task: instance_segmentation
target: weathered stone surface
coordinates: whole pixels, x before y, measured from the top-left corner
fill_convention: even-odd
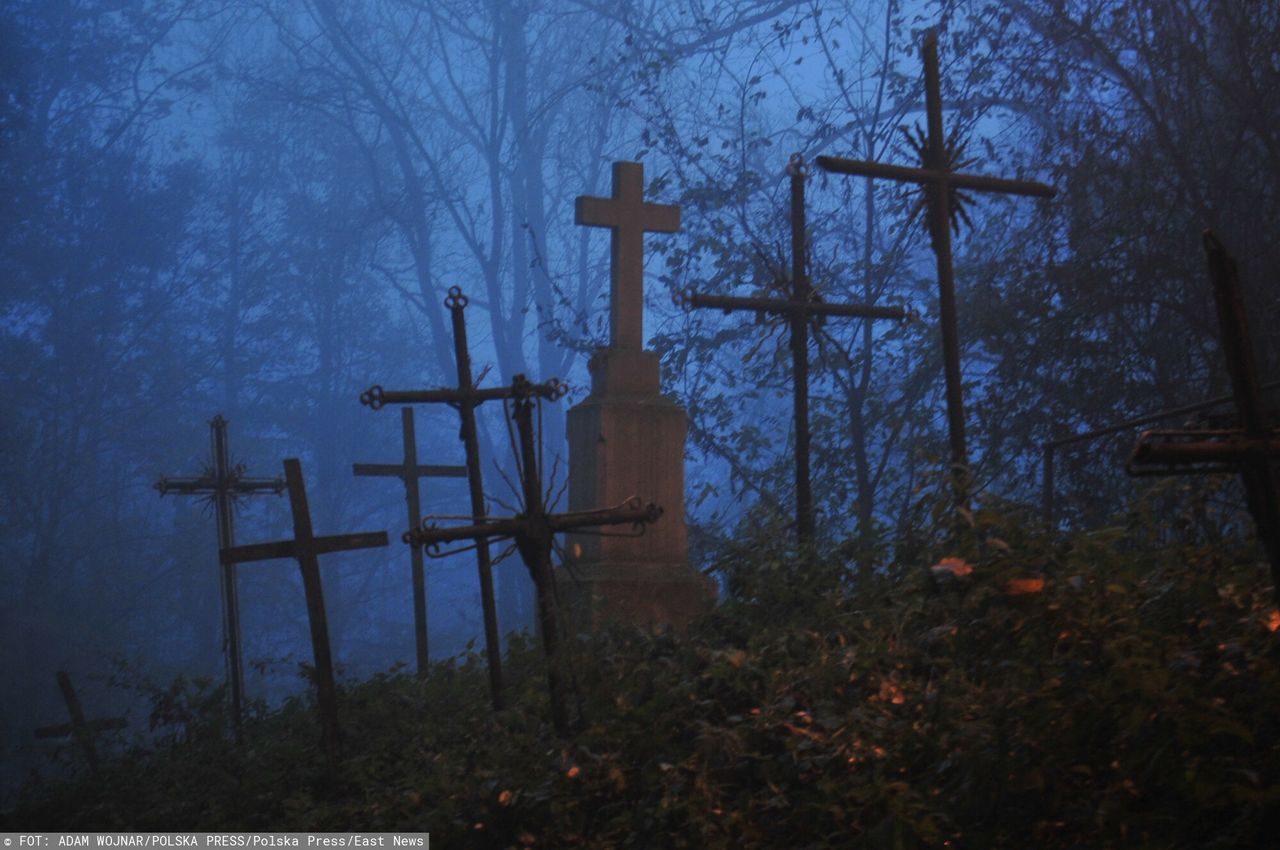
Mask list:
[[[597,352],[588,364],[592,375],[592,393],[569,411],[567,425],[570,455],[569,510],[587,510],[618,505],[634,495],[663,507],[663,517],[641,536],[570,535],[566,541],[566,561],[560,580],[577,629],[595,629],[610,621],[644,626],[683,625],[708,608],[715,598],[714,583],[690,566],[687,559],[687,533],[684,517],[684,446],[687,428],[686,411],[659,392],[659,355],[649,351],[610,349]]]

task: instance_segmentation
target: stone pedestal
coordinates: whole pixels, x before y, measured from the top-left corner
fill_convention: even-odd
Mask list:
[[[684,518],[684,449],[688,419],[683,409],[660,393],[659,356],[654,352],[629,349],[600,350],[588,361],[593,383],[590,395],[567,412],[569,450],[569,511],[614,507],[634,496],[662,507],[664,516],[637,538],[585,534],[566,535],[566,564],[558,572],[557,581],[570,612],[572,628],[591,631],[610,621],[642,626],[684,625],[715,602],[715,582],[693,569],[687,561],[687,533]],[[620,527],[608,531],[625,535],[627,529]]]

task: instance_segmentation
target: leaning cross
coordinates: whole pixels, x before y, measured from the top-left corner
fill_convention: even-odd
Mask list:
[[[198,477],[161,477],[154,486],[162,496],[168,494],[205,496],[214,502],[218,526],[218,549],[226,549],[234,545],[233,519],[234,501],[237,497],[267,493],[282,494],[286,483],[280,478],[258,478],[245,476],[243,465],[231,463],[227,435],[227,422],[219,413],[210,421],[213,466]],[[237,584],[235,563],[223,562],[222,569],[225,641],[233,728],[236,741],[240,742],[243,693],[243,680]]]
[[[81,746],[91,770],[96,773],[99,766],[98,755],[92,737],[99,732],[125,729],[128,724],[124,718],[106,718],[89,721],[85,719],[82,707],[66,672],[58,671],[56,678],[70,717],[70,723],[38,728],[34,730],[34,737],[40,739],[70,737]]]
[[[409,528],[417,527],[421,520],[419,479],[427,477],[466,477],[466,466],[418,465],[413,409],[405,406],[402,410],[403,460],[400,464],[353,464],[353,473],[357,476],[390,476],[400,478],[404,484],[408,510]],[[425,580],[421,550],[411,546],[411,559],[417,668],[420,676],[426,674],[429,664]]]
[[[617,508],[556,514],[547,514],[544,504],[532,418],[533,398],[545,396],[522,375],[515,375],[510,389],[513,406],[512,417],[515,422],[519,439],[520,478],[524,512],[514,517],[503,519],[487,519],[482,516],[473,517],[475,524],[443,528],[428,524],[405,533],[404,540],[412,545],[435,548],[443,543],[467,540],[512,539],[533,580],[537,595],[540,628],[546,660],[553,725],[559,737],[568,738],[571,732],[559,652],[557,604],[551,558],[555,534],[576,529],[609,525],[629,524],[640,529],[659,518],[662,510],[652,504],[644,505],[636,498]],[[564,386],[553,380],[552,386]]]
[[[575,224],[611,228],[611,244],[610,346],[614,349],[643,350],[643,238],[645,232],[675,233],[680,229],[680,210],[678,206],[648,203],[643,200],[644,185],[642,164],[634,162],[614,162],[612,177],[612,197],[577,196],[575,204]]]
[[[706,295],[690,291],[677,295],[677,302],[697,308],[720,308],[726,313],[735,310],[782,314],[788,318],[793,366],[793,400],[795,432],[796,534],[802,548],[812,542],[815,526],[810,483],[810,435],[808,409],[808,355],[810,323],[829,316],[907,320],[912,314],[904,308],[849,304],[829,304],[821,301],[813,290],[808,276],[804,184],[806,172],[802,158],[798,154],[792,156],[786,171],[790,177],[791,199],[790,212],[792,252],[791,297],[787,300],[767,298]]]
[[[921,184],[925,187],[928,204],[928,223],[932,246],[936,256],[951,460],[955,502],[961,509],[968,507],[969,470],[965,436],[960,356],[950,227],[954,215],[958,214],[957,189],[1028,196],[1051,197],[1056,193],[1052,187],[1033,181],[1013,180],[954,172],[956,151],[948,148],[943,130],[936,32],[930,32],[923,47],[927,118],[927,138],[921,152],[922,167],[909,167],[826,156],[817,157],[818,166],[831,172]]]
[[[1142,432],[1126,468],[1131,475],[1238,473],[1242,477],[1248,505],[1270,563],[1275,595],[1280,599],[1280,483],[1275,466],[1280,459],[1280,416],[1266,410],[1262,404],[1261,389],[1235,263],[1212,231],[1204,231],[1204,240],[1219,322],[1220,336],[1236,408],[1235,420],[1222,427],[1206,430],[1157,430]]]
[[[296,559],[301,569],[307,605],[315,668],[318,705],[321,717],[323,746],[330,757],[336,757],[339,739],[336,703],[336,691],[326,615],[318,562],[318,555],[357,549],[386,546],[389,540],[385,531],[316,537],[313,532],[303,477],[299,459],[289,458],[283,461],[293,520],[294,538],[290,540],[238,546],[220,550],[223,563],[239,563],[287,558]]]
[[[475,412],[475,407],[482,402],[512,398],[513,387],[477,389],[473,384],[464,313],[468,300],[458,286],[452,286],[444,303],[450,310],[455,344],[458,384],[457,389],[415,390],[385,390],[376,384],[360,396],[360,402],[378,411],[386,404],[446,403],[457,408],[461,421],[461,438],[464,444],[472,517],[483,517],[486,513]],[[477,540],[476,550],[492,704],[497,711],[504,706],[501,666],[501,652],[492,579],[492,566],[487,540]],[[554,381],[532,386],[535,393],[547,398],[557,398],[564,394],[565,386]]]

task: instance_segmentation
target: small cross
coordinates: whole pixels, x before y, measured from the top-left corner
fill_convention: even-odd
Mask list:
[[[81,704],[72,686],[69,676],[66,672],[58,671],[56,678],[70,717],[70,723],[38,728],[34,730],[34,737],[40,739],[70,737],[80,744],[91,770],[96,773],[99,766],[98,755],[93,742],[93,735],[100,732],[127,728],[127,721],[123,718],[106,718],[90,721],[86,721]]]
[[[427,523],[406,533],[403,539],[414,546],[427,546],[433,550],[442,543],[468,540],[477,542],[503,538],[512,539],[533,580],[537,595],[540,631],[547,664],[548,687],[554,728],[560,737],[567,738],[571,733],[559,641],[558,608],[552,562],[554,535],[562,532],[601,526],[627,524],[639,529],[658,520],[662,510],[653,504],[643,505],[637,497],[617,508],[556,514],[546,513],[532,418],[534,399],[545,396],[522,375],[516,375],[509,390],[513,405],[512,413],[519,439],[518,451],[523,513],[511,518],[472,517],[475,524],[442,528]]]
[[[213,500],[218,524],[218,549],[228,548],[234,544],[234,510],[236,497],[269,493],[279,495],[285,490],[285,482],[278,477],[269,479],[244,475],[242,467],[232,462],[228,446],[228,423],[219,413],[210,422],[213,467],[203,475],[190,477],[161,477],[154,486],[162,496],[170,494],[206,496]],[[243,693],[242,657],[236,572],[234,563],[222,563],[225,642],[233,732],[237,743],[241,738],[241,724]]]
[[[805,201],[805,170],[803,159],[798,154],[793,156],[788,166],[791,193],[790,216],[792,243],[791,298],[787,299],[709,295],[692,292],[681,293],[676,302],[698,308],[720,308],[726,313],[736,310],[780,314],[788,319],[793,367],[793,410],[795,430],[796,536],[802,548],[811,544],[815,531],[810,481],[810,434],[808,408],[808,356],[810,323],[828,316],[856,318],[908,320],[912,315],[905,308],[854,304],[825,304],[818,299],[811,285],[807,270],[807,243]]]
[[[643,165],[635,162],[614,162],[612,197],[577,196],[575,206],[575,224],[611,228],[611,244],[610,346],[614,349],[642,350],[644,346],[643,327],[643,237],[645,232],[675,233],[680,229],[680,210],[678,206],[647,203],[643,199],[644,188]]]
[[[377,411],[387,404],[445,403],[453,407],[460,413],[460,435],[464,447],[472,517],[481,519],[486,512],[475,409],[480,402],[513,399],[514,387],[475,388],[473,381],[464,312],[469,300],[458,286],[451,286],[444,303],[450,311],[455,350],[458,386],[454,389],[414,390],[386,390],[378,384],[361,394],[359,402]],[[492,703],[495,710],[504,708],[501,650],[492,577],[492,565],[487,538],[479,538],[475,545]],[[534,394],[547,398],[560,398],[568,388],[554,379],[531,387]]]
[[[931,31],[926,38],[923,50],[927,121],[927,134],[923,150],[921,167],[909,167],[820,155],[816,160],[819,167],[830,172],[922,184],[926,190],[929,230],[937,264],[940,321],[942,336],[949,437],[955,505],[968,510],[969,465],[965,436],[964,412],[951,235],[954,190],[961,189],[1028,196],[1051,197],[1056,193],[1052,187],[1034,181],[1014,180],[959,173],[953,170],[952,153],[947,150],[942,118],[936,31]]]
[[[462,466],[421,465],[417,463],[417,455],[413,411],[412,407],[403,407],[402,411],[403,461],[398,464],[353,464],[353,473],[357,476],[388,476],[400,478],[404,484],[408,510],[409,528],[416,528],[421,520],[419,479],[426,477],[467,477],[467,468]],[[421,549],[410,547],[415,624],[415,644],[418,674],[425,675],[429,665],[425,579]]]
[[[336,705],[336,691],[326,615],[317,556],[341,551],[384,546],[388,544],[386,531],[334,535],[318,537],[314,535],[299,459],[289,458],[283,461],[293,520],[294,539],[238,546],[221,550],[221,561],[235,563],[288,558],[296,559],[301,570],[306,598],[315,665],[318,707],[320,711],[324,746],[330,757],[336,756],[339,736]]]

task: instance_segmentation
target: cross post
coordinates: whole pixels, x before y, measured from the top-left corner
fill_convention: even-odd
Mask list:
[[[789,342],[793,365],[793,401],[795,440],[796,535],[802,548],[811,544],[815,533],[815,519],[812,506],[810,462],[811,439],[808,410],[809,363],[808,356],[810,325],[829,317],[908,320],[912,315],[906,308],[851,304],[827,304],[816,295],[809,278],[805,204],[805,180],[807,173],[802,157],[798,154],[792,156],[787,169],[790,180],[790,214],[792,258],[790,299],[708,295],[690,291],[678,295],[677,302],[694,308],[718,308],[728,313],[734,310],[779,314],[787,318],[790,333]]]
[[[400,464],[353,464],[353,474],[357,476],[388,476],[400,478],[404,483],[410,528],[417,527],[421,521],[419,479],[429,477],[467,477],[467,468],[462,466],[418,465],[413,410],[407,406],[402,409],[403,459]],[[422,553],[418,547],[410,547],[415,628],[415,646],[418,674],[426,675],[429,665],[426,593]]]
[[[473,383],[464,312],[469,300],[457,286],[452,286],[444,303],[450,311],[455,347],[458,386],[452,389],[410,390],[386,390],[378,384],[361,394],[360,402],[376,411],[388,404],[412,404],[443,403],[454,407],[459,413],[461,425],[460,436],[464,446],[472,516],[480,519],[486,513],[475,410],[483,402],[513,398],[514,387],[476,388]],[[492,703],[496,711],[504,706],[501,649],[492,579],[492,563],[487,539],[475,541]],[[532,386],[531,392],[545,398],[560,398],[567,388],[556,380]]]
[[[283,461],[292,514],[294,537],[290,540],[237,546],[221,550],[221,561],[235,563],[291,558],[298,562],[303,580],[315,666],[318,707],[321,715],[322,741],[327,754],[332,758],[337,756],[340,734],[337,717],[336,688],[318,559],[322,554],[389,545],[386,531],[356,533],[316,537],[313,530],[299,459],[289,458]]]
[[[233,518],[236,497],[269,493],[280,495],[286,487],[283,479],[245,476],[243,465],[232,463],[228,447],[227,422],[219,413],[210,422],[212,467],[197,477],[161,477],[154,486],[162,495],[198,495],[212,500],[215,506],[219,550],[234,546]],[[238,744],[242,739],[243,678],[236,564],[223,562],[221,566],[222,594],[224,609],[224,649],[227,661],[233,733]]]
[[[922,184],[927,202],[927,222],[937,267],[952,480],[956,507],[968,509],[970,476],[965,434],[965,423],[951,234],[952,219],[956,212],[957,190],[964,190],[1051,198],[1056,193],[1052,187],[1035,181],[1013,180],[961,173],[954,171],[954,150],[949,150],[943,128],[936,31],[931,31],[926,38],[923,49],[927,121],[927,134],[920,168],[825,156],[817,157],[817,165],[828,172]]]
[[[128,724],[124,718],[103,718],[90,721],[86,719],[80,702],[74,690],[68,673],[58,670],[56,678],[70,717],[70,723],[43,727],[34,730],[34,738],[41,739],[70,737],[80,745],[92,772],[97,773],[99,766],[98,754],[92,738],[98,732],[126,729]]]
[[[524,512],[514,517],[502,519],[475,518],[474,524],[440,528],[429,522],[405,534],[404,540],[412,545],[429,547],[433,555],[442,543],[470,540],[512,539],[535,584],[539,613],[539,622],[545,656],[553,725],[559,737],[568,738],[572,732],[559,648],[558,616],[552,560],[555,534],[575,529],[624,524],[640,529],[660,518],[661,509],[652,504],[643,505],[637,497],[617,508],[556,514],[547,513],[543,498],[532,416],[534,398],[545,397],[522,375],[515,375],[512,388],[513,416],[519,439],[520,478]]]
[[[1242,478],[1247,502],[1261,542],[1270,562],[1274,593],[1280,600],[1280,478],[1277,474],[1277,464],[1280,460],[1280,417],[1263,406],[1260,384],[1235,262],[1212,231],[1205,230],[1203,237],[1218,318],[1220,337],[1237,415],[1219,427],[1197,430],[1154,430],[1142,432],[1126,467],[1130,475],[1238,473]]]
[[[680,229],[680,210],[678,206],[653,204],[643,201],[644,187],[643,164],[634,162],[614,162],[612,174],[612,197],[577,196],[575,203],[575,224],[610,228],[611,235],[610,348],[639,351],[643,349],[643,282],[644,232],[674,233]]]

